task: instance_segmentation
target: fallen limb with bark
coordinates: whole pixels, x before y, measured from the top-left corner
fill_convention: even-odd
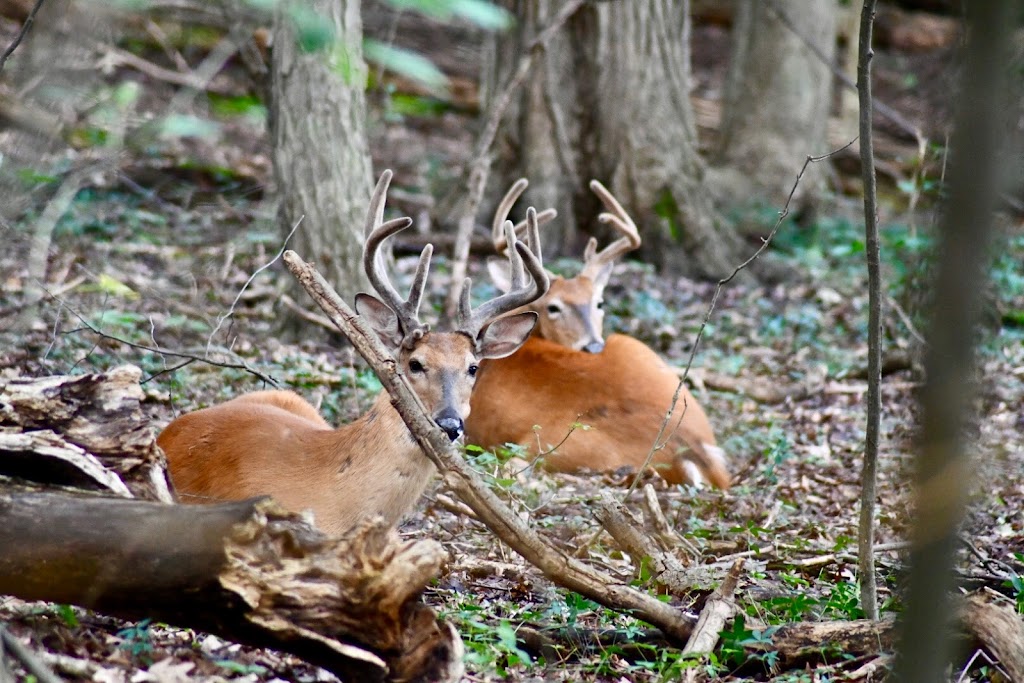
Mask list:
[[[80,606],[128,619],[150,618],[213,633],[239,642],[291,652],[346,679],[362,681],[460,681],[462,646],[458,634],[417,599],[423,589],[437,574],[447,554],[433,541],[404,542],[383,522],[369,521],[341,540],[329,538],[266,498],[208,506],[185,506],[65,494],[0,492],[0,594]]]

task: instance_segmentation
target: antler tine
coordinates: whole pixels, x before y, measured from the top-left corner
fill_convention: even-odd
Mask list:
[[[517,239],[514,226],[509,220],[504,222],[505,239],[514,247],[507,252],[511,266],[511,287],[508,292],[482,304],[473,312],[469,303],[469,281],[468,277],[462,292],[459,319],[456,324],[460,330],[475,338],[488,322],[529,303],[544,294],[550,285],[549,279],[542,262],[539,238],[539,228],[535,209],[530,207],[527,212],[527,229],[529,245]],[[525,277],[528,271],[530,278]]]
[[[419,337],[429,330],[429,326],[420,323],[418,315],[433,249],[432,245],[427,244],[421,253],[408,298],[403,300],[388,278],[380,247],[387,238],[412,225],[412,220],[407,217],[398,218],[382,223],[387,190],[392,176],[391,170],[385,170],[378,181],[371,199],[366,222],[363,261],[364,269],[371,284],[383,302],[394,310],[406,339]]]
[[[520,177],[510,188],[497,207],[492,224],[492,241],[496,251],[500,254],[505,254],[508,242],[505,236],[504,223],[507,219],[508,214],[513,206],[528,186],[528,180]],[[557,215],[557,210],[552,207],[537,214],[538,225],[543,225],[554,219]],[[527,222],[524,220],[514,226],[516,237],[520,239],[527,227]]]
[[[504,224],[512,207],[528,186],[528,180],[525,178],[519,178],[512,185],[499,203],[492,222],[492,240],[498,253],[503,253],[507,245],[504,233]]]
[[[593,180],[589,183],[591,189],[603,203],[608,211],[600,214],[598,218],[601,222],[611,224],[622,236],[598,252],[596,239],[589,240],[584,253],[584,274],[603,267],[629,252],[639,248],[641,240],[637,227],[626,211],[610,192],[598,180]]]

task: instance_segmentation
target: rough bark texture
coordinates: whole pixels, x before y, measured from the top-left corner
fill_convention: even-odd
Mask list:
[[[142,372],[135,366],[123,366],[102,374],[0,380],[0,474],[41,483],[69,485],[129,497],[171,502],[163,455],[155,444],[156,430],[139,405],[145,397],[139,384]]]
[[[371,166],[366,130],[365,82],[367,74],[361,48],[362,32],[359,0],[312,0],[307,7],[333,26],[336,43],[321,51],[303,52],[291,20],[280,11],[275,19],[273,42],[271,117],[275,176],[280,197],[279,222],[285,236],[303,215],[302,223],[289,246],[320,265],[324,273],[347,298],[368,289],[361,263],[364,218],[372,187]]]
[[[531,180],[525,205],[557,208],[560,219],[545,228],[545,250],[550,254],[579,255],[588,233],[594,232],[600,204],[587,190],[588,180],[598,178],[615,194],[638,223],[643,240],[642,257],[664,268],[710,277],[723,277],[739,261],[740,245],[732,232],[721,228],[703,185],[704,166],[698,155],[693,111],[689,101],[689,2],[674,0],[590,3],[577,12],[540,58],[520,99],[513,106],[497,142],[493,192],[502,191],[519,175]],[[519,18],[516,31],[497,36],[484,81],[485,102],[505,82],[523,47],[550,19],[561,4],[552,0],[509,0],[506,4]]]
[[[1013,681],[1024,681],[1024,619],[1017,613],[1012,604],[1006,604],[1003,596],[998,596],[1002,602],[993,601],[991,596],[983,594],[975,594],[966,597],[959,610],[959,614],[963,630],[988,649]]]
[[[135,619],[145,617],[215,633],[234,640],[289,651],[351,680],[459,680],[461,647],[457,634],[435,620],[432,610],[416,600],[425,585],[435,576],[446,556],[441,546],[431,541],[404,543],[383,523],[367,523],[342,540],[329,539],[267,499],[210,506],[186,506],[53,494],[2,493],[0,497],[0,592],[24,599],[74,604],[109,614]]]
[[[713,176],[716,194],[735,203],[761,202],[775,207],[788,193],[794,177],[806,157],[828,152],[826,132],[832,93],[832,76],[829,66],[813,53],[805,41],[817,46],[829,62],[834,61],[838,3],[833,0],[774,0],[767,2],[740,0],[737,5],[733,33],[733,51],[725,89],[720,144]],[[793,207],[797,212],[806,207],[824,190],[827,174],[824,166],[806,177],[797,190]]]

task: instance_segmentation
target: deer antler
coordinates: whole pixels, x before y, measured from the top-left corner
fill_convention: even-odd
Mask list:
[[[497,207],[492,224],[492,241],[498,254],[504,254],[508,246],[508,242],[505,235],[504,224],[512,207],[528,186],[528,180],[520,177],[509,189]],[[557,210],[552,207],[537,214],[537,221],[538,227],[552,221],[557,215]],[[515,235],[520,239],[527,227],[527,221],[525,220],[514,226]]]
[[[598,252],[596,238],[590,238],[584,252],[584,267],[580,275],[596,280],[601,270],[625,254],[640,247],[641,241],[636,225],[615,197],[598,180],[591,180],[590,187],[608,210],[597,217],[601,222],[611,224],[622,236]]]
[[[398,218],[382,223],[386,195],[392,176],[391,170],[386,170],[381,174],[371,199],[365,229],[365,239],[363,257],[364,270],[371,284],[383,302],[395,312],[406,346],[429,332],[429,325],[419,322],[419,310],[433,249],[432,244],[427,244],[422,250],[408,298],[404,300],[392,285],[387,275],[383,256],[380,252],[380,247],[387,238],[411,225],[413,221],[407,217]]]
[[[466,278],[461,294],[455,328],[475,338],[488,322],[535,300],[546,292],[550,283],[542,262],[539,234],[539,219],[534,207],[527,209],[526,227],[527,244],[518,240],[515,227],[511,221],[504,220],[505,243],[513,246],[507,252],[511,267],[511,286],[508,292],[483,303],[474,311],[471,306],[470,298],[471,280]],[[521,179],[513,189],[521,183],[524,189],[527,181]],[[503,207],[511,195],[511,191],[502,202]],[[531,279],[527,281],[524,265]],[[515,196],[508,205],[515,201]]]

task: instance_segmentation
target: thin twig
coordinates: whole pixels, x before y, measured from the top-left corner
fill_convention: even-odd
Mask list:
[[[27,672],[35,676],[40,683],[62,683],[60,678],[48,667],[37,658],[34,653],[25,646],[21,642],[2,626],[0,626],[0,638],[5,648],[21,662]]]
[[[223,325],[226,320],[232,316],[239,301],[243,294],[254,279],[262,272],[279,260],[286,249],[289,241],[294,234],[304,218],[304,215],[299,217],[286,237],[283,242],[280,249],[274,257],[268,262],[254,271],[240,289],[229,307],[228,311],[218,317],[217,324],[211,332],[207,340],[206,350],[208,354],[212,345],[214,337]]]
[[[668,410],[645,461],[638,471],[642,472],[649,466],[656,451],[662,447],[668,424],[677,405],[706,328],[714,311],[723,288],[762,254],[768,248],[789,212],[791,203],[808,166],[812,163],[817,163],[827,159],[843,151],[856,142],[856,138],[841,147],[820,156],[807,156],[794,182],[783,208],[770,232],[762,239],[762,243],[754,253],[739,265],[727,276],[718,281],[710,303],[698,330]],[[626,501],[635,489],[638,482],[637,478],[622,496],[622,502]]]
[[[34,22],[36,15],[43,4],[44,0],[36,0],[17,36],[11,44],[0,57],[0,71],[1,73],[8,59],[17,48],[30,30]]]
[[[73,334],[84,329],[102,339],[119,343],[135,349],[160,355],[186,359],[196,362],[201,362],[215,367],[244,370],[266,383],[275,387],[279,386],[279,382],[272,377],[257,370],[244,361],[235,363],[215,360],[208,357],[185,352],[173,351],[134,342],[104,332],[93,325],[85,318],[60,298],[47,292],[51,297],[78,319],[83,327],[67,331],[65,334]],[[226,349],[221,349],[224,353],[237,357],[234,353]]]

